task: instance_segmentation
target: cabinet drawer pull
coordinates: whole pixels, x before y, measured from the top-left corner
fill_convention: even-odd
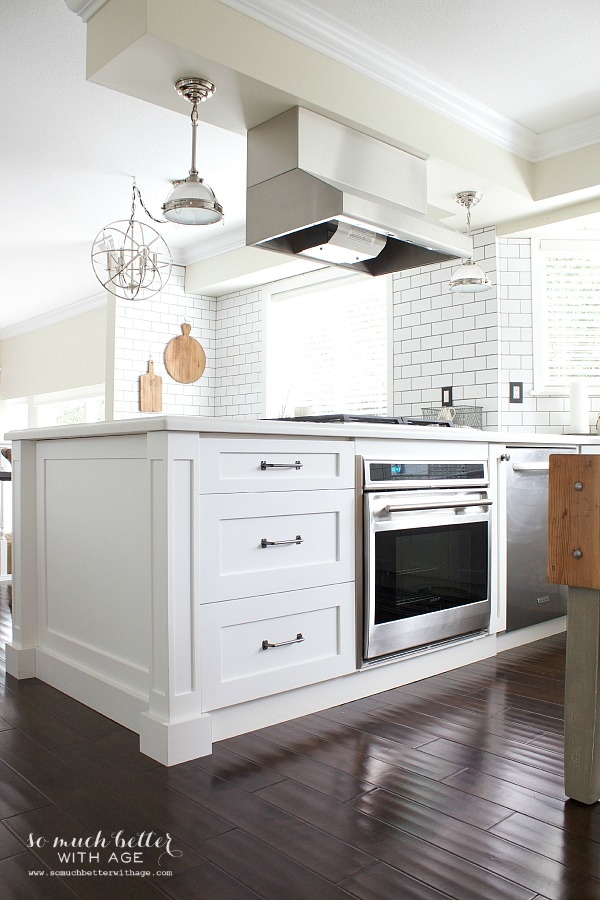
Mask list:
[[[295,639],[290,640],[277,643],[270,643],[269,641],[265,640],[262,641],[262,650],[266,650],[270,648],[275,648],[285,646],[302,642],[305,640],[302,633],[298,633]]]
[[[268,469],[293,469],[300,470],[303,466],[300,460],[297,460],[293,463],[269,463],[265,460],[262,460],[260,464],[260,468],[263,472]]]
[[[274,541],[271,541],[262,537],[260,545],[262,549],[272,546],[299,544],[303,543],[303,538],[298,534],[295,539]]]

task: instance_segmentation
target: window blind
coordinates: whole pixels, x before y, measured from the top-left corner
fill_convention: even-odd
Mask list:
[[[600,381],[600,254],[591,252],[580,253],[551,251],[543,254],[542,267],[544,303],[545,355],[545,379],[548,385],[564,385],[575,380]]]

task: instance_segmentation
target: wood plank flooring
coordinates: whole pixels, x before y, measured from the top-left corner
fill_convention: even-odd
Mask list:
[[[559,635],[455,671],[336,708],[220,742],[211,756],[166,769],[139,753],[137,736],[39,681],[0,678],[0,897],[21,900],[65,898],[172,898],[176,900],[333,900],[339,898],[402,900],[413,898],[593,900],[600,897],[600,809],[565,800],[562,777],[562,730],[565,640]],[[4,669],[4,643],[12,634],[7,585],[0,584],[0,666]],[[122,853],[136,853],[139,861],[123,862]],[[53,842],[63,840],[62,863]]]

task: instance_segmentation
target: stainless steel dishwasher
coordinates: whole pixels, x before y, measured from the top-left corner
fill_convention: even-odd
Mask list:
[[[554,453],[577,453],[577,446],[558,447],[509,447],[505,456],[508,467],[506,480],[507,518],[507,631],[512,631],[565,615],[567,610],[567,587],[548,583],[546,575],[548,532],[548,457]]]

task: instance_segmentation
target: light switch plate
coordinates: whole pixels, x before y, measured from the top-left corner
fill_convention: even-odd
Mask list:
[[[441,392],[441,403],[442,407],[451,407],[453,403],[452,394],[452,385],[447,387],[442,387]]]

